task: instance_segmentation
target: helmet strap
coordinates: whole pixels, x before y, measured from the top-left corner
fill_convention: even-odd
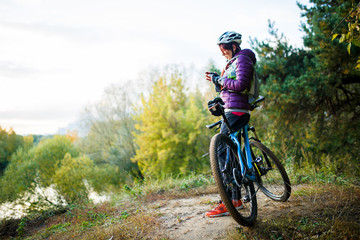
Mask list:
[[[234,56],[235,55],[233,45],[234,47],[234,42],[231,46],[232,54],[232,59]],[[235,47],[236,49],[236,46]]]

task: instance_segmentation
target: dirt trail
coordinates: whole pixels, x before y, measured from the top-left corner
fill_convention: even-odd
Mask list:
[[[239,226],[231,216],[212,218],[205,217],[204,213],[213,208],[213,202],[218,201],[220,198],[218,194],[210,194],[208,195],[170,200],[159,200],[153,203],[152,207],[161,215],[160,219],[163,223],[165,233],[170,239],[187,240],[208,239],[206,240],[217,239],[223,239],[228,231]],[[291,204],[291,199],[287,202],[283,203],[275,202],[265,197],[262,193],[258,193],[258,222],[262,217],[272,213],[278,214],[280,212],[276,210],[289,208]]]

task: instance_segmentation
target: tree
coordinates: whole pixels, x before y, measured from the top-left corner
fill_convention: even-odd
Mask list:
[[[360,47],[360,24],[359,20],[360,16],[360,3],[359,3],[355,6],[357,7],[352,8],[349,12],[340,22],[333,30],[332,32],[334,32],[341,23],[345,20],[348,24],[348,31],[340,34],[337,33],[333,35],[333,40],[338,37],[339,37],[339,43],[346,42],[348,43],[347,50],[350,55],[351,53],[351,49],[352,45],[354,45],[358,47]],[[356,68],[360,70],[360,57],[358,57],[357,65]]]
[[[40,144],[30,153],[33,155],[33,159],[36,163],[37,167],[37,172],[36,183],[40,186],[44,187],[48,187],[55,182],[53,178],[55,173],[62,165],[64,157],[68,154],[73,157],[79,157],[79,152],[71,142],[70,140],[64,136],[55,136],[54,138],[40,142]]]
[[[53,181],[60,196],[64,198],[67,203],[70,203],[76,201],[81,201],[88,198],[90,186],[86,185],[85,178],[91,183],[93,179],[88,176],[92,175],[94,167],[94,162],[84,155],[74,158],[68,152],[64,157],[62,161],[61,165],[55,172],[53,177]]]
[[[315,109],[316,117],[316,127],[320,130],[318,136],[326,142],[319,150],[337,158],[337,171],[342,172],[346,169],[356,175],[359,175],[358,159],[360,146],[359,140],[360,138],[359,120],[360,114],[360,72],[354,68],[356,66],[360,50],[355,46],[350,56],[343,44],[332,41],[332,31],[348,12],[356,3],[356,1],[328,0],[327,1],[313,0],[314,5],[309,8],[299,4],[300,8],[305,11],[304,16],[306,16],[308,26],[303,25],[303,29],[307,34],[304,38],[304,45],[309,48],[314,56],[314,68],[303,74],[303,79],[314,80],[315,91],[312,103],[309,107]],[[346,24],[342,24],[337,27],[341,31],[346,28]]]
[[[9,163],[10,161],[11,155],[20,147],[24,144],[26,144],[23,137],[19,135],[17,135],[11,128],[8,132],[0,127],[0,176],[2,175],[5,169]]]
[[[275,149],[281,149],[281,145],[285,140],[289,146],[297,146],[302,144],[304,130],[310,127],[308,120],[312,116],[312,112],[307,106],[315,91],[311,88],[313,80],[303,79],[301,76],[313,66],[313,54],[302,49],[294,48],[289,44],[283,34],[279,35],[273,23],[269,21],[269,31],[271,38],[261,42],[256,39],[251,40],[253,47],[258,54],[258,60],[256,66],[257,74],[261,81],[260,94],[266,96],[265,108],[261,110],[263,114],[252,114],[252,122],[256,122],[259,130],[266,131],[268,140],[276,145]],[[300,149],[294,153],[298,156],[301,155]]]
[[[314,6],[309,8],[303,5],[299,4],[300,8],[306,12],[302,14],[307,18],[307,25],[303,24],[303,28],[306,35],[304,38],[304,46],[310,48],[316,59],[314,60],[315,65],[313,71],[308,71],[307,78],[317,79],[318,85],[322,89],[317,93],[320,101],[327,105],[326,110],[334,115],[338,115],[338,110],[342,111],[349,104],[351,108],[358,103],[355,99],[358,94],[358,85],[360,82],[359,72],[353,69],[355,68],[360,49],[355,48],[352,55],[348,55],[343,43],[337,43],[332,40],[332,31],[347,13],[351,6],[354,5],[355,1],[327,0],[328,1],[313,0]],[[340,30],[346,28],[346,24],[342,24],[336,28]]]
[[[204,102],[200,95],[199,91],[189,97],[185,94],[186,90],[183,84],[184,80],[179,72],[175,69],[171,69],[170,73],[161,75],[158,80],[153,85],[152,91],[148,98],[142,97],[142,104],[135,118],[138,123],[136,126],[135,141],[138,146],[136,153],[132,160],[138,163],[141,170],[145,175],[160,178],[170,174],[174,175],[187,174],[191,171],[199,172],[206,171],[207,167],[207,159],[201,157],[202,154],[207,152],[207,148],[209,140],[204,127],[209,115],[203,106]]]
[[[139,173],[138,166],[129,159],[135,155],[135,145],[132,133],[135,129],[134,127],[135,123],[132,118],[133,110],[133,102],[137,99],[132,94],[133,92],[131,84],[127,83],[126,86],[122,85],[112,85],[107,88],[99,101],[91,105],[87,106],[82,115],[83,130],[85,131],[85,136],[78,141],[78,145],[82,151],[90,157],[95,163],[99,171],[108,176],[106,180],[98,174],[97,178],[101,178],[110,184],[115,186],[124,183],[132,178],[143,178]]]
[[[262,80],[262,94],[267,97],[265,109],[267,128],[272,137],[271,142],[276,143],[279,149],[289,152],[294,156],[296,166],[305,161],[322,167],[329,158],[333,162],[331,171],[337,174],[348,173],[358,176],[360,171],[358,165],[360,150],[359,136],[360,97],[360,73],[355,68],[359,49],[354,47],[349,55],[344,44],[333,41],[331,32],[347,13],[356,1],[326,0],[312,0],[310,7],[299,4],[308,23],[302,25],[305,34],[304,39],[305,49],[295,49],[286,42],[283,37],[278,35],[272,24],[270,24],[270,33],[273,40],[263,42],[253,41],[255,47],[259,57],[257,70]],[[347,26],[339,25],[339,30]]]
[[[56,136],[50,139],[44,139],[36,146],[29,148],[20,148],[13,155],[9,165],[6,169],[3,176],[0,180],[0,202],[13,201],[26,197],[31,198],[38,197],[38,207],[45,203],[54,206],[59,206],[77,201],[87,200],[88,196],[88,189],[85,184],[85,180],[91,181],[93,162],[85,156],[80,156],[79,152],[66,136]],[[49,186],[58,193],[59,199],[55,200],[50,199],[43,191]]]

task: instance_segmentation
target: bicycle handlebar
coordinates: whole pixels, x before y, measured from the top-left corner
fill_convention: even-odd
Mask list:
[[[265,97],[263,96],[259,96],[259,98],[252,104],[251,105],[251,110],[250,108],[251,111],[260,106],[258,105],[257,104],[265,100]]]
[[[210,125],[206,125],[207,128],[210,129],[211,129],[220,124],[221,124],[222,121],[220,119],[219,121]]]
[[[251,105],[251,111],[260,106],[257,104],[265,100],[265,97],[263,96],[259,96],[259,98],[252,104]],[[220,121],[214,123],[210,125],[206,125],[207,128],[210,129],[211,129],[221,124],[222,122],[222,120],[218,120]],[[216,98],[209,102],[209,103],[213,104],[214,103],[219,103],[224,104],[221,98]],[[226,124],[227,120],[225,116],[224,112],[222,112],[222,116]]]

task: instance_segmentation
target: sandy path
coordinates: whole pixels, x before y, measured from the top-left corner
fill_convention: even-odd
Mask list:
[[[159,207],[157,210],[161,215],[160,220],[162,220],[165,232],[172,239],[194,239],[192,240],[201,239],[218,239],[225,235],[227,229],[238,226],[238,225],[231,217],[211,218],[205,217],[204,213],[208,210],[212,210],[212,202],[217,201],[221,198],[216,194],[197,197],[158,201]]]
[[[229,216],[214,218],[205,217],[204,213],[213,208],[213,204],[220,199],[218,193],[194,197],[169,200],[159,200],[151,204],[153,208],[159,215],[163,225],[163,229],[165,233],[170,239],[185,240],[192,240],[205,239],[209,240],[214,239],[223,239],[228,231],[240,226]],[[273,213],[275,215],[280,214],[281,210],[285,210],[291,206],[291,197],[288,202],[282,203],[272,201],[259,192],[257,195],[258,207],[258,217],[257,221],[261,221],[263,217]]]

